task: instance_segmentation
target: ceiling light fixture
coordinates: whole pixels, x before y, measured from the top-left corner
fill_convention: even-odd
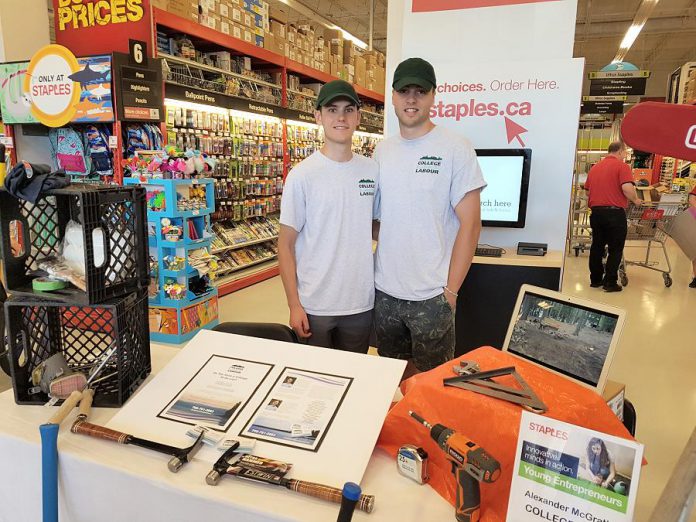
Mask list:
[[[625,57],[642,30],[645,24],[652,13],[659,0],[642,0],[642,1],[636,12],[635,16],[631,25],[627,31],[612,62],[612,63],[616,63],[624,61]]]

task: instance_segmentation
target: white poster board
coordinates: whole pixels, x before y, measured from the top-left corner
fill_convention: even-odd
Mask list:
[[[244,431],[244,437],[257,439],[253,454],[294,464],[290,477],[340,487],[347,481],[360,482],[373,450],[383,422],[405,367],[405,361],[202,330],[143,388],[108,422],[108,427],[140,437],[181,447],[189,445],[194,441],[185,434],[196,423],[206,424],[229,438],[236,438]],[[221,455],[219,450],[206,445],[194,458],[212,463]],[[270,419],[277,422],[270,427],[287,434],[282,437],[273,437],[273,430],[265,430]],[[255,425],[263,429],[250,429]]]
[[[624,439],[590,430],[523,411],[522,415],[507,516],[507,522],[538,522],[542,520],[600,520],[610,522],[631,522],[633,518],[643,455],[643,445]]]

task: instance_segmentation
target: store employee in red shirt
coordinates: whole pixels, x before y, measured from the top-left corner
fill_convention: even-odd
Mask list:
[[[591,210],[590,223],[592,231],[592,242],[589,259],[590,279],[591,287],[603,287],[606,292],[621,292],[622,288],[618,283],[618,268],[620,264],[627,233],[626,209],[629,200],[636,205],[641,205],[635,187],[630,166],[624,162],[627,155],[625,145],[621,142],[612,142],[608,148],[608,155],[590,169],[584,188],[589,192],[589,206]],[[605,247],[608,247],[608,257],[605,266],[602,261]]]

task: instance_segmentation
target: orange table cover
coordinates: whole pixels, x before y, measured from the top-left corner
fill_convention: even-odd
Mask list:
[[[505,520],[511,485],[522,408],[515,404],[458,388],[443,386],[443,379],[455,376],[451,368],[462,360],[472,360],[478,363],[481,371],[513,366],[546,405],[548,409],[544,416],[627,439],[634,440],[600,395],[591,390],[509,354],[491,347],[481,347],[430,371],[415,376],[402,383],[404,398],[393,406],[385,420],[378,444],[394,457],[402,444],[414,444],[424,448],[429,455],[430,485],[444,498],[454,505],[456,490],[450,464],[443,452],[429,436],[428,430],[408,415],[409,409],[417,412],[432,424],[441,423],[464,435],[482,447],[500,462],[502,470],[498,480],[491,484],[481,484],[481,520],[485,522],[501,522]],[[517,382],[510,376],[495,378],[496,382],[512,386]],[[395,480],[408,480],[398,475],[395,471]]]

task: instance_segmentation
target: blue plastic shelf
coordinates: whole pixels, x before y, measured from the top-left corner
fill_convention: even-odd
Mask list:
[[[148,192],[148,218],[151,219],[155,217],[175,217],[188,218],[202,216],[211,214],[215,210],[214,193],[214,180],[210,178],[190,179],[154,179],[150,178],[144,181],[137,178],[124,178],[124,185],[141,185],[145,187]],[[177,187],[190,187],[196,185],[205,187],[206,207],[194,210],[178,210],[177,205]],[[161,210],[152,210],[149,203],[151,196],[152,190],[159,190],[164,193],[165,208]]]

